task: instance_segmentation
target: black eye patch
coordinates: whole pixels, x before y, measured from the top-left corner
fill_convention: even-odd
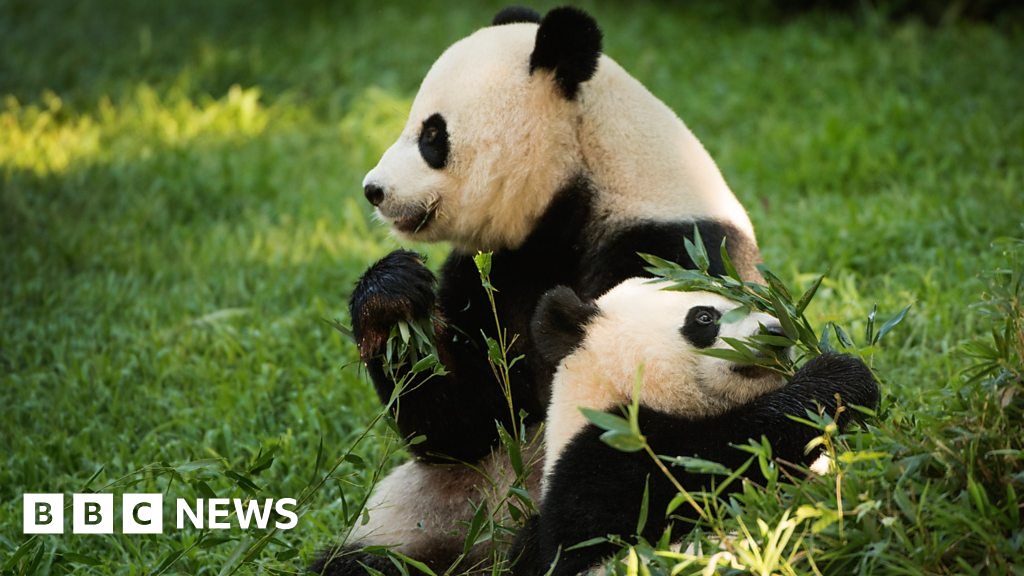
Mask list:
[[[689,310],[684,324],[680,331],[685,338],[694,346],[698,348],[707,348],[714,344],[718,336],[720,327],[719,320],[722,314],[714,307],[698,306]]]
[[[418,145],[421,155],[430,168],[443,169],[447,164],[449,153],[449,137],[444,117],[436,113],[425,119],[420,133]]]

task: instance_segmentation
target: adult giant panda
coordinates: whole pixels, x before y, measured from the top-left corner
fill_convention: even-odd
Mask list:
[[[746,278],[755,278],[759,254],[752,224],[706,150],[676,115],[601,50],[602,35],[594,19],[576,8],[555,8],[542,17],[529,9],[503,9],[491,24],[449,47],[436,61],[422,82],[403,132],[364,179],[364,195],[401,239],[451,243],[453,250],[441,269],[440,286],[417,254],[403,250],[393,252],[366,270],[352,294],[350,310],[359,353],[382,401],[388,401],[405,368],[384,365],[386,341],[398,321],[434,319],[437,350],[448,374],[427,380],[413,376],[404,389],[395,418],[399,429],[406,437],[425,436],[425,440],[409,448],[417,459],[397,469],[374,493],[368,523],[356,528],[343,548],[329,554],[315,568],[329,575],[363,570],[359,562],[387,571],[391,564],[348,552],[363,545],[393,545],[398,551],[443,567],[462,551],[461,535],[479,479],[470,468],[450,465],[453,460],[477,464],[490,457],[497,442],[496,422],[508,428],[521,410],[535,423],[544,419],[552,366],[539,360],[527,330],[531,315],[542,293],[561,284],[588,298],[595,298],[626,278],[644,274],[640,251],[691,266],[682,241],[698,228],[712,257],[711,272],[723,273],[718,248],[726,238],[731,260]],[[493,251],[491,282],[497,289],[497,319],[515,340],[512,356],[526,355],[511,371],[511,411],[490,367],[483,335],[496,336],[495,319],[472,258],[480,250]]]
[[[650,516],[642,534],[653,543],[670,522],[662,514],[678,491],[645,452],[620,452],[599,440],[603,431],[584,419],[580,406],[617,413],[631,399],[637,367],[643,366],[639,420],[641,431],[656,455],[695,456],[737,469],[750,455],[734,447],[764,436],[770,441],[775,459],[809,466],[820,454],[804,452],[806,444],[820,432],[789,417],[805,415],[807,410],[838,416],[836,423],[842,430],[853,411],[837,411],[838,402],[875,408],[879,390],[871,371],[856,357],[829,353],[810,360],[787,382],[777,373],[700,354],[700,349],[727,347],[722,338],[746,338],[759,333],[782,335],[777,319],[754,312],[741,321],[722,324],[721,317],[739,304],[712,293],[663,290],[665,283],[630,278],[594,302],[582,301],[570,288],[556,288],[545,295],[538,306],[532,330],[534,342],[547,360],[557,364],[547,422],[541,511],[520,532],[514,550],[516,576],[571,575],[589,569],[616,550],[610,543],[573,549],[574,544],[615,533],[627,539],[635,532],[645,486],[648,490]],[[709,475],[672,472],[687,492],[710,489]],[[676,517],[696,519],[694,510],[685,505],[673,512]],[[746,477],[763,481],[759,466],[748,467]],[[689,524],[684,522],[672,533],[684,537]]]

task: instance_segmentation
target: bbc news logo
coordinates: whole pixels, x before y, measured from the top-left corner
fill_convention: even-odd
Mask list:
[[[298,518],[294,509],[297,504],[294,498],[254,500],[220,498],[198,499],[194,504],[180,498],[175,501],[175,527],[180,530],[188,526],[200,529],[231,529],[233,520],[240,529],[256,528],[264,529],[271,525],[281,530],[290,530],[296,526]],[[72,534],[113,534],[116,512],[113,493],[77,493],[72,495]],[[126,534],[161,534],[164,530],[163,493],[124,493],[121,499],[121,533]],[[28,534],[64,534],[64,494],[33,493],[23,495],[23,533]]]

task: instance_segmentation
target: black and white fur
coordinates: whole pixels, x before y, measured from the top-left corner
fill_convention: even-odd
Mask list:
[[[424,78],[403,132],[364,179],[364,192],[378,216],[402,239],[452,243],[453,251],[441,267],[439,284],[417,255],[400,249],[373,265],[358,282],[349,304],[359,351],[382,401],[390,398],[394,385],[383,363],[384,345],[396,321],[434,317],[439,356],[448,376],[411,382],[401,398],[396,425],[405,436],[425,435],[427,440],[409,448],[417,459],[393,472],[403,490],[378,490],[368,524],[356,529],[341,553],[366,545],[391,545],[403,553],[426,555],[436,567],[452,559],[450,549],[460,547],[467,502],[474,490],[448,490],[446,486],[478,486],[470,469],[447,464],[454,460],[477,464],[499,457],[492,453],[497,441],[496,421],[510,428],[510,411],[491,371],[481,333],[495,336],[494,319],[472,258],[480,250],[493,251],[492,283],[497,289],[497,313],[503,328],[518,336],[512,356],[527,356],[511,370],[513,413],[526,410],[532,424],[544,420],[552,365],[541,361],[527,328],[541,294],[560,284],[587,298],[595,298],[626,278],[644,275],[641,251],[691,266],[682,241],[698,228],[712,258],[711,272],[724,272],[717,249],[726,237],[731,259],[746,278],[755,278],[759,252],[750,220],[703,146],[674,113],[601,50],[602,34],[593,18],[576,8],[556,8],[542,18],[526,8],[501,11],[493,23],[447,48]],[[355,561],[316,565],[323,574],[342,574],[359,567]]]
[[[546,294],[538,307],[533,326],[533,339],[547,360],[557,364],[547,422],[543,490],[540,514],[530,520],[520,533],[512,555],[518,557],[514,572],[518,576],[575,574],[591,568],[617,549],[612,545],[597,545],[571,550],[572,545],[613,534],[629,538],[636,529],[645,484],[649,484],[649,515],[643,536],[655,542],[670,522],[662,514],[677,491],[645,452],[627,453],[610,448],[598,438],[604,432],[585,420],[577,408],[588,407],[616,413],[631,399],[637,367],[643,365],[639,423],[642,431],[657,455],[693,456],[738,468],[750,455],[733,447],[764,436],[771,442],[774,457],[784,462],[809,465],[819,454],[805,454],[804,447],[819,431],[788,418],[819,410],[835,416],[838,402],[875,407],[879,391],[870,370],[857,358],[829,353],[810,361],[787,383],[777,374],[696,353],[701,349],[725,346],[722,337],[745,338],[761,332],[782,333],[777,319],[753,313],[740,322],[720,323],[719,318],[738,304],[712,293],[664,291],[661,284],[631,278],[594,302],[583,301],[570,289],[558,288]],[[673,471],[681,485],[692,493],[710,488],[711,476]],[[694,511],[683,505],[673,514],[678,518],[695,519]],[[675,522],[677,538],[689,531],[689,521]],[[763,480],[755,465],[745,473],[755,481]],[[839,415],[838,426],[845,426],[851,411]]]

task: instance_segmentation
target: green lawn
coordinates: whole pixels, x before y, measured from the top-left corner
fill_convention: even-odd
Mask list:
[[[157,491],[192,499],[208,489],[226,497],[246,494],[233,471],[259,485],[261,497],[296,497],[338,462],[377,412],[376,395],[354,364],[355,347],[324,320],[347,320],[346,302],[353,282],[366,266],[398,245],[371,217],[359,187],[362,176],[397,135],[421,76],[445,46],[487,23],[500,4],[460,7],[434,2],[136,2],[0,0],[0,368],[0,567],[12,573],[145,574],[158,569],[184,574],[292,572],[343,529],[342,511],[361,497],[372,465],[388,451],[381,426],[311,496],[297,528],[263,541],[259,532],[202,533],[169,529],[159,536],[22,536],[22,492]],[[740,17],[722,8],[690,9],[587,2],[605,31],[607,52],[679,113],[707,147],[752,215],[768,265],[789,283],[800,286],[832,268],[809,313],[814,322],[837,321],[859,335],[873,303],[884,317],[913,302],[911,314],[870,358],[884,382],[882,417],[853,447],[885,455],[848,465],[844,521],[796,530],[805,537],[792,564],[799,573],[867,571],[928,573],[1024,571],[1024,542],[1018,513],[1024,481],[1020,372],[978,384],[959,374],[973,362],[959,350],[1003,322],[979,308],[996,269],[1018,267],[993,240],[1024,235],[1024,36],[1020,29],[964,23],[943,27],[814,13],[785,17],[749,7]],[[785,508],[813,501],[786,487],[781,497],[750,495],[750,512],[775,525]],[[832,479],[820,479],[807,489],[836,510]],[[272,449],[273,465],[252,473],[253,465]],[[444,246],[414,246],[441,261]]]

